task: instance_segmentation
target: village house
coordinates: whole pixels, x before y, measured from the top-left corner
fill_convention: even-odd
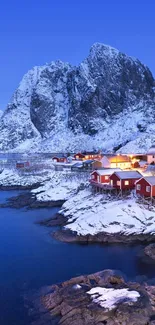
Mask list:
[[[74,155],[74,157],[76,160],[80,160],[84,161],[85,160],[93,160],[97,159],[95,160],[100,160],[102,157],[100,153],[88,152],[84,152],[82,153],[78,153]]]
[[[102,162],[95,160],[86,160],[81,164],[83,165],[83,169],[86,170],[93,171],[91,170],[97,169],[102,167]]]
[[[113,156],[105,156],[101,159],[102,163],[102,166],[105,168],[113,168],[130,169],[131,167],[131,158],[129,156],[125,155],[117,155]]]
[[[100,183],[102,184],[106,184],[110,182],[110,178],[109,178],[112,173],[116,171],[122,171],[118,168],[119,169],[115,168],[117,169],[101,169],[95,170],[91,173],[91,177],[90,182],[92,184]]]
[[[145,177],[146,176],[142,177],[136,182],[136,194],[138,194],[145,197],[155,197],[155,176],[147,176]]]
[[[26,162],[20,161],[22,162],[16,162],[16,168],[19,169],[26,168],[30,167],[30,163],[28,161]]]
[[[74,155],[74,159],[78,160],[82,160],[81,161],[85,159],[85,155],[82,153],[78,153]]]
[[[155,164],[155,146],[152,146],[149,150],[147,154],[147,163],[150,164]]]
[[[52,157],[53,162],[58,163],[64,163],[68,160],[67,159],[64,155],[60,155]]]
[[[143,176],[137,171],[118,171],[120,172],[115,172],[109,177],[110,179],[110,183],[112,187],[118,189],[122,190],[129,189],[133,189],[135,186],[135,182],[141,178]]]
[[[71,166],[71,171],[76,172],[84,171],[83,170],[83,166],[81,162],[78,162],[74,164]]]

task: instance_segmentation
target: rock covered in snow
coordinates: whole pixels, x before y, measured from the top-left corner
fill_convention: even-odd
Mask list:
[[[7,107],[0,121],[0,150],[9,150],[14,149],[18,151],[32,150],[37,151],[61,151],[100,148],[108,151],[124,148],[125,152],[144,151],[155,141],[155,137],[153,134],[154,126],[154,110],[155,106],[154,95],[154,80],[152,75],[148,68],[139,61],[124,54],[115,49],[100,43],[95,43],[91,48],[88,56],[79,66],[74,67],[67,63],[56,61],[41,67],[35,67],[25,75]]]
[[[123,302],[126,304],[136,302],[140,295],[137,291],[129,291],[129,289],[128,288],[122,289],[104,288],[100,287],[97,287],[93,288],[89,291],[86,293],[90,295],[94,303],[95,303],[104,308],[108,310],[112,310],[116,308],[119,303]]]
[[[104,271],[89,275],[73,278],[60,284],[54,285],[46,290],[40,300],[42,305],[38,307],[41,312],[36,320],[36,324],[40,323],[43,324],[46,319],[48,314],[49,323],[55,324],[57,316],[58,317],[59,323],[67,325],[103,325],[103,324],[110,325],[147,325],[153,325],[155,290],[155,286],[149,287],[146,285],[140,285],[137,283],[126,283],[119,273],[111,270],[104,270]],[[78,290],[73,289],[78,285]],[[39,300],[37,295],[37,301]],[[36,306],[36,301],[34,303]]]
[[[115,197],[110,197],[105,194],[92,194],[90,189],[84,189],[71,197],[64,203],[60,212],[67,220],[67,224],[62,231],[55,234],[56,238],[65,241],[82,241],[111,242],[129,242],[141,240],[141,241],[148,240],[155,240],[155,210],[153,206],[150,210],[137,200],[132,194],[129,197],[119,200]]]
[[[44,177],[42,174],[38,175],[33,174],[35,175],[27,174],[27,175],[19,173],[17,170],[13,169],[4,169],[0,175],[0,188],[13,188],[17,187],[22,188],[30,188],[41,186],[42,183],[45,182],[48,177],[48,175],[44,175]]]
[[[32,190],[32,193],[35,194],[36,198],[38,202],[47,202],[51,200],[52,201],[64,200],[64,201],[68,199],[74,195],[76,195],[79,190],[81,186],[87,187],[87,183],[89,175],[90,174],[86,172],[79,175],[78,173],[62,172],[55,171],[50,173],[50,180],[47,181],[41,186],[37,189]]]

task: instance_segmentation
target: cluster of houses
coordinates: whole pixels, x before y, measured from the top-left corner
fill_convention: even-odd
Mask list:
[[[99,191],[109,191],[116,190],[121,193],[135,189],[137,194],[146,197],[155,197],[155,176],[149,176],[145,176],[145,171],[147,167],[151,165],[155,165],[155,147],[151,147],[148,153],[144,155],[140,154],[134,155],[123,155],[119,154],[115,155],[104,155],[100,153],[88,152],[80,152],[73,155],[72,157],[63,155],[56,156],[52,158],[53,162],[61,164],[62,163],[71,163],[71,171],[87,171],[91,172],[90,184],[91,184],[93,188]]]
[[[119,154],[115,155],[109,154],[104,155],[100,152],[96,153],[92,152],[82,152],[76,153],[72,155],[58,154],[52,156],[52,161],[55,166],[55,170],[61,170],[58,168],[62,167],[63,168],[69,166],[70,170],[78,172],[87,171],[91,173],[90,183],[94,189],[101,191],[104,190],[116,190],[122,193],[128,190],[129,191],[135,188],[137,194],[146,197],[155,197],[155,146],[150,148],[149,152],[146,154],[127,155]],[[19,169],[24,168],[28,168],[30,165],[29,161],[16,162],[16,168]],[[145,171],[148,167],[148,166],[152,167],[154,171],[154,176],[148,176],[147,172],[145,177]]]
[[[155,176],[143,176],[139,171],[133,170],[127,170],[115,169],[111,168],[111,169],[98,170],[94,170],[91,174],[90,184],[100,191],[100,189],[107,190],[116,190],[120,191],[121,195],[124,192],[132,190],[135,188],[137,194],[142,196],[145,197],[151,197],[149,198],[155,197]]]

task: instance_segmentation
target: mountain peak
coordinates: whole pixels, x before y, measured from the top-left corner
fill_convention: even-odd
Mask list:
[[[108,45],[101,43],[97,42],[93,44],[90,49],[90,54],[93,55],[91,54],[96,54],[98,51],[102,56],[102,54],[107,55],[118,55],[120,53],[118,49],[115,48]]]
[[[155,129],[154,122],[155,101],[154,98],[154,80],[150,70],[138,61],[133,59],[110,46],[100,43],[94,43],[91,48],[89,55],[79,66],[75,67],[67,63],[57,60],[43,66],[31,69],[23,78],[12,99],[0,120],[0,150],[20,150],[25,149],[41,151],[72,151],[100,149],[111,150],[109,151],[120,149],[126,145],[126,150],[132,148],[129,143],[134,142],[133,147],[141,152],[141,144],[146,142],[150,145],[153,140],[154,143],[153,134],[149,132],[150,128]],[[144,141],[143,136],[146,130],[152,139]]]

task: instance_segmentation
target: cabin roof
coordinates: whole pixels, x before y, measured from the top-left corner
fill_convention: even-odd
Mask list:
[[[152,145],[148,151],[147,155],[154,155],[155,153],[155,145],[153,145],[153,147]]]
[[[112,174],[116,171],[121,171],[121,169],[117,168],[112,168],[114,169],[110,168],[109,169],[107,168],[105,169],[99,169],[95,170],[90,174],[93,174],[95,172],[101,176],[111,175]]]
[[[119,172],[114,172],[115,175],[119,177],[119,179],[132,179],[141,178],[142,175],[137,171],[121,171]]]
[[[94,162],[94,160],[86,160],[82,163],[85,164],[89,164]]]
[[[123,155],[118,155],[114,156],[108,157],[106,158],[112,163],[116,163],[123,162],[121,163],[126,162],[130,162],[131,160],[129,156]]]
[[[154,186],[155,184],[155,176],[148,176],[140,178],[143,179],[147,181],[151,186]]]
[[[71,166],[71,168],[76,167],[78,168],[82,168],[82,163],[80,162],[78,162],[74,164]]]
[[[67,157],[63,154],[59,153],[60,154],[57,154],[51,157],[53,158],[51,159],[55,158],[59,158],[57,159],[61,158],[65,158]]]

